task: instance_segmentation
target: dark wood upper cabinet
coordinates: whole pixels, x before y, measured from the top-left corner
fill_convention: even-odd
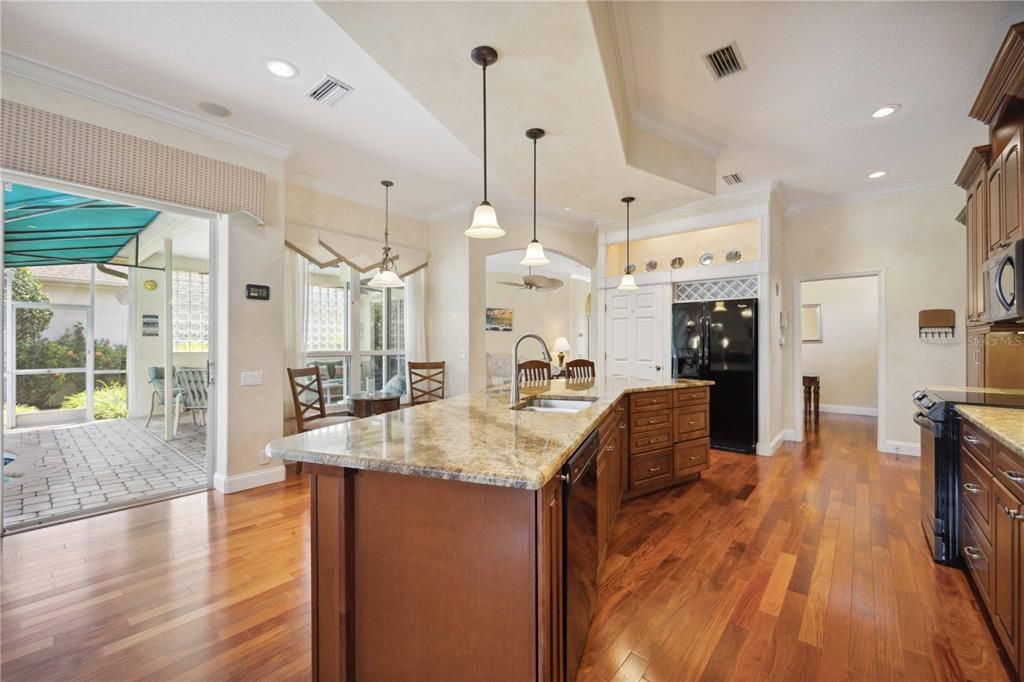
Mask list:
[[[1020,208],[1021,196],[1021,178],[1020,165],[1021,161],[1020,144],[1021,135],[1019,127],[1002,155],[1002,195],[1001,200],[1002,211],[998,241],[991,246],[995,248],[1004,248],[1011,240],[1021,237],[1021,212]]]
[[[1001,225],[1003,206],[1003,176],[1001,164],[997,159],[988,173],[987,194],[988,203],[987,220],[984,231],[984,250],[979,256],[982,263],[987,259],[989,254],[1001,240]]]

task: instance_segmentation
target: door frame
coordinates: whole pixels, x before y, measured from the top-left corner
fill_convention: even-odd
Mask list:
[[[0,168],[0,182],[24,184],[40,188],[98,199],[130,204],[134,206],[207,220],[209,224],[210,250],[208,267],[210,280],[209,315],[209,343],[208,352],[210,389],[218,383],[227,383],[226,369],[216,362],[219,332],[216,322],[218,313],[217,291],[221,273],[218,272],[217,247],[221,221],[226,215],[125,193],[116,192],[42,176]],[[227,461],[226,443],[221,446],[220,440],[216,438],[220,408],[216,390],[208,390],[206,450],[207,489],[213,490],[217,461]],[[134,334],[129,334],[128,369],[126,369],[126,386],[128,383],[128,373],[134,353]],[[3,523],[2,511],[4,486],[0,474],[0,536],[6,534]],[[134,325],[137,311],[134,305],[134,296],[130,296],[129,314]],[[6,353],[0,353],[0,377],[6,372]],[[4,326],[9,323],[7,305],[1,305]],[[3,251],[0,249],[0,273],[6,269]],[[171,320],[165,320],[163,325],[168,334],[172,333]],[[3,448],[5,428],[0,428],[0,452]],[[0,384],[6,393],[6,383],[0,380]],[[3,229],[0,225],[0,241],[3,236]]]
[[[792,366],[794,441],[804,441],[803,396],[802,378],[803,374],[802,320],[800,314],[802,302],[802,284],[809,282],[875,277],[877,286],[876,309],[877,320],[876,363],[877,376],[876,395],[877,416],[876,421],[876,450],[886,453],[887,431],[885,388],[886,367],[885,350],[886,327],[885,322],[885,269],[872,269],[868,270],[816,275],[800,275],[793,279],[792,331],[791,342],[793,347]]]

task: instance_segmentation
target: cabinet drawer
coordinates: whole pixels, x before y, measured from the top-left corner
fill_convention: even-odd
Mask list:
[[[988,467],[992,467],[992,439],[986,432],[967,420],[961,420],[961,444],[962,448],[966,449],[982,464]]]
[[[630,420],[631,424],[631,432],[635,433],[666,428],[670,427],[672,423],[672,411],[667,409],[653,412],[647,412],[633,415]]]
[[[991,608],[992,571],[992,562],[993,556],[991,544],[987,538],[982,535],[971,514],[964,514],[961,521],[962,525],[962,542],[961,555],[985,603],[986,607]]]
[[[697,405],[687,407],[675,408],[674,413],[674,430],[675,442],[708,436],[708,405]]]
[[[686,476],[708,468],[709,464],[710,438],[702,439],[676,444],[674,448],[674,473],[676,477]]]
[[[961,483],[960,498],[963,503],[963,507],[973,513],[979,530],[986,540],[991,541],[991,514],[992,504],[991,477],[985,468],[980,465],[969,452],[963,449],[961,453],[960,476]]]
[[[635,455],[661,449],[672,445],[672,429],[668,427],[664,427],[656,430],[637,433],[631,433],[630,438],[631,445],[630,454]]]
[[[675,407],[679,407],[688,405],[706,403],[708,402],[708,387],[697,387],[699,388],[677,389],[673,391],[674,397],[673,403]]]
[[[993,446],[993,467],[996,478],[1014,495],[1019,499],[1024,499],[1024,459],[1016,455],[1000,443],[996,442]]]
[[[646,412],[660,410],[671,406],[672,402],[671,391],[667,390],[661,391],[652,391],[639,393],[630,395],[630,408],[631,414],[635,415],[639,412]]]
[[[670,480],[672,476],[671,462],[672,456],[672,450],[662,450],[631,459],[630,468],[630,478],[631,484],[644,484],[651,485]]]

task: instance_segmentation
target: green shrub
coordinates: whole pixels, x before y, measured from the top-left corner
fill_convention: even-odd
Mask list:
[[[128,412],[127,399],[127,391],[125,385],[120,383],[107,384],[103,382],[97,382],[94,392],[94,420],[101,420],[121,418],[127,417]],[[84,409],[86,405],[86,394],[84,391],[64,397],[61,405],[61,409]]]

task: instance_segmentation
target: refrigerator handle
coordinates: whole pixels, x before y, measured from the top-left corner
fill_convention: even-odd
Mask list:
[[[710,321],[708,316],[702,316],[701,321],[701,374],[704,379],[708,378],[709,374],[709,356],[710,334]]]

